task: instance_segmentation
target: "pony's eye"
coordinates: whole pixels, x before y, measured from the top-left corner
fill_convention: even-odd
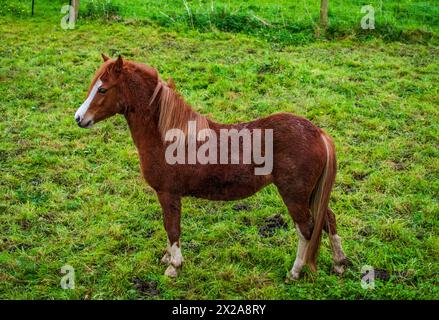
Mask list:
[[[100,87],[99,86],[98,91],[100,94],[105,94],[107,91],[108,90],[102,87]]]

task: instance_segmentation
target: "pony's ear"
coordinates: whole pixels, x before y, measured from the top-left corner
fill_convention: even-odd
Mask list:
[[[176,88],[174,80],[170,77],[167,82],[168,87],[169,87],[173,90],[177,89]]]
[[[121,55],[119,55],[116,61],[114,66],[114,70],[116,73],[120,73],[122,71],[123,63],[123,59]]]
[[[103,53],[101,53],[101,55],[103,59],[104,63],[105,62],[110,59],[108,56]]]

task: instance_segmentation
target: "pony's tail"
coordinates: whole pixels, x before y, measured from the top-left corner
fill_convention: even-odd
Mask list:
[[[322,174],[320,177],[311,197],[310,206],[311,213],[314,221],[314,226],[310,241],[309,241],[305,259],[311,270],[315,272],[317,269],[316,262],[321,240],[323,225],[324,227],[326,213],[328,208],[330,194],[335,180],[336,172],[336,167],[335,146],[330,136],[322,132],[321,136],[325,146],[326,152],[326,163]]]

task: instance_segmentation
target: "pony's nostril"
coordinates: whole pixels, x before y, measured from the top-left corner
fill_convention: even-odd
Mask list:
[[[78,124],[81,120],[80,116],[76,116],[75,119]]]

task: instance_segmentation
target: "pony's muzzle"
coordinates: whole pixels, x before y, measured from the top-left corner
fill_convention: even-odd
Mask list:
[[[90,128],[93,124],[93,120],[89,120],[85,122],[83,121],[85,120],[78,115],[76,117],[75,115],[75,120],[77,123],[79,127],[84,128]]]

